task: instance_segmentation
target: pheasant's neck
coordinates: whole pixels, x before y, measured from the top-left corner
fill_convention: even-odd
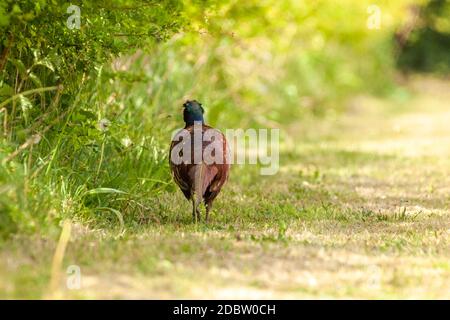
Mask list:
[[[195,123],[199,123],[203,124],[205,123],[204,120],[203,115],[201,115],[195,116],[197,115],[190,116],[189,114],[189,116],[185,118],[185,121],[186,127],[194,125]]]

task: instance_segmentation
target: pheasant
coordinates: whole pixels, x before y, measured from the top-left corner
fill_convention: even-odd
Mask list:
[[[170,148],[170,166],[173,177],[175,181],[187,199],[193,203],[192,215],[195,223],[201,220],[200,210],[199,206],[203,201],[206,209],[205,222],[208,222],[209,214],[214,200],[220,192],[228,178],[230,169],[228,148],[225,136],[219,131],[205,124],[203,115],[204,111],[202,104],[194,100],[188,101],[183,104],[183,115],[185,127],[177,133],[172,141]]]

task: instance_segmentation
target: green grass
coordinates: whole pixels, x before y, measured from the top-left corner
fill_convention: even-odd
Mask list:
[[[117,214],[108,209],[71,218],[71,237],[58,270],[61,277],[56,287],[50,289],[52,262],[60,231],[59,227],[49,233],[17,234],[0,242],[0,297],[10,298],[276,298],[449,298],[450,286],[449,183],[450,153],[441,143],[450,133],[447,125],[450,115],[446,109],[447,94],[438,89],[445,83],[426,80],[413,81],[408,90],[416,91],[401,112],[396,111],[398,104],[397,100],[358,98],[358,112],[347,112],[336,121],[328,121],[319,126],[306,122],[302,125],[285,130],[286,139],[282,148],[280,172],[276,176],[261,177],[256,166],[233,167],[230,180],[217,200],[210,224],[192,224],[190,205],[173,186],[147,197],[142,193],[131,198],[119,193],[106,194],[131,206]],[[71,264],[81,267],[82,287],[78,290],[67,290],[65,269]],[[105,195],[99,190],[84,195],[87,189],[79,192],[85,201]],[[416,90],[418,84],[431,86],[435,91]],[[302,131],[315,130],[316,134],[305,136]]]

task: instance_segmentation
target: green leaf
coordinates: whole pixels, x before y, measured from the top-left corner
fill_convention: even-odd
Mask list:
[[[32,108],[33,106],[31,102],[28,98],[23,95],[19,95],[18,97],[20,108],[21,106],[22,110],[27,110]]]
[[[45,67],[49,69],[54,72],[55,72],[55,69],[53,65],[49,59],[47,58],[43,58],[45,59],[40,60],[35,63],[35,65],[40,65]]]
[[[14,93],[14,91],[12,87],[6,84],[3,84],[0,88],[0,96],[5,97],[12,96]]]
[[[20,107],[21,107],[23,115],[24,121],[25,119],[25,124],[28,124],[29,120],[29,116],[28,112],[33,106],[31,102],[28,98],[23,95],[19,95],[18,98]]]
[[[33,73],[31,73],[30,72],[29,77],[37,87],[43,87],[41,80]]]
[[[19,72],[22,77],[26,76],[27,72],[27,70],[23,62],[22,61],[17,59],[12,58],[8,60],[17,68]]]
[[[36,65],[37,63],[40,59],[40,52],[36,49],[31,49],[34,59]]]
[[[13,6],[12,13],[21,13],[22,11],[19,5],[15,4]]]
[[[86,194],[92,195],[93,194],[105,194],[109,193],[124,194],[128,194],[128,193],[117,189],[111,188],[105,188],[102,187],[93,189],[87,191]]]
[[[89,119],[96,120],[97,116],[92,112],[88,110],[82,109],[80,111],[79,109],[79,114],[83,115],[84,116]]]

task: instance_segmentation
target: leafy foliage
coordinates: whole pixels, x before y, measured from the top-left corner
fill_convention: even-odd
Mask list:
[[[416,18],[404,32],[406,34],[402,37],[398,37],[400,50],[398,61],[398,66],[404,70],[413,70],[429,72],[437,72],[443,74],[449,73],[450,67],[450,1],[446,0],[432,0],[422,6],[414,8]]]

